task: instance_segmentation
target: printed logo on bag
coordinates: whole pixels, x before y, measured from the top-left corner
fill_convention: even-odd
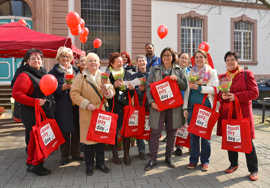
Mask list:
[[[160,100],[163,101],[167,100],[173,97],[173,94],[169,83],[168,81],[161,84],[157,85],[156,84],[156,89],[158,93]]]
[[[145,118],[145,123],[144,130],[146,131],[150,131],[149,120],[149,115],[146,115]]]
[[[179,129],[178,130],[176,134],[176,136],[184,139],[187,139],[188,135],[188,131],[187,128],[183,127]]]
[[[45,125],[40,129],[40,134],[44,144],[46,146],[52,141],[55,139],[55,136],[51,127],[49,123]]]
[[[199,109],[196,121],[196,125],[204,128],[207,128],[208,122],[211,115],[211,112],[205,111],[207,110]]]
[[[241,136],[240,125],[235,125],[233,126],[228,124],[227,127],[227,141],[230,142],[234,142],[241,143]]]
[[[138,126],[138,110],[135,110],[132,114],[129,119],[129,121],[128,125],[131,126]]]
[[[111,124],[112,118],[111,116],[105,114],[99,113],[98,116],[97,120],[96,125],[95,131],[103,132],[105,133],[109,133],[110,128]]]

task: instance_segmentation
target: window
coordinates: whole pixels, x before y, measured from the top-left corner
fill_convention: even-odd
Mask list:
[[[93,51],[93,47],[92,42],[97,37],[101,39],[103,43],[101,47],[96,51],[100,57],[100,58],[105,59],[103,58],[108,58],[109,54],[113,52],[120,52],[120,0],[81,0],[81,15],[83,19],[84,19],[86,23],[86,27],[88,27],[90,32],[87,43],[82,45],[82,49],[88,51],[86,52]]]
[[[234,50],[238,55],[241,63],[248,63],[246,64],[252,63],[256,63],[256,46],[257,41],[256,36],[256,21],[249,18],[244,15],[243,16],[236,18],[232,19],[232,50]]]
[[[203,41],[207,41],[207,35],[206,31],[207,23],[207,18],[206,16],[202,16],[196,13],[195,14],[195,10],[183,15],[178,15],[178,44],[178,51],[180,52],[184,52],[193,55],[198,48],[199,44]]]
[[[3,0],[5,1],[0,1],[0,16],[19,16],[28,17],[32,17],[31,10],[27,3],[21,0]]]

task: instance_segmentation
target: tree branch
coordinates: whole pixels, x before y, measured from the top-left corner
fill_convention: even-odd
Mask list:
[[[269,8],[270,8],[270,2],[267,0],[257,0],[262,3]]]

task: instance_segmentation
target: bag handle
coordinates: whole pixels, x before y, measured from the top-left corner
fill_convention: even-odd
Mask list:
[[[135,89],[134,92],[134,106],[140,106],[139,102],[139,98],[137,93]],[[144,92],[143,100],[142,107],[144,107],[146,102],[146,92]]]
[[[38,127],[41,123],[41,116],[43,120],[47,119],[46,115],[44,111],[40,105],[39,100],[36,100],[35,103],[35,113],[36,123]]]
[[[104,103],[105,100],[104,96],[101,101],[101,103],[99,107],[100,110],[102,110],[102,107]],[[113,98],[113,104],[111,112],[113,113],[114,108],[115,104],[114,97]]]
[[[214,95],[213,108],[211,109],[215,110],[217,105],[217,91],[216,87],[212,87],[214,88]],[[202,105],[204,105],[207,97],[208,95],[209,94],[205,94],[202,101]]]
[[[239,119],[243,119],[242,111],[241,108],[238,97],[235,95],[235,99],[234,104],[236,105],[233,105],[233,102],[230,102],[229,110],[228,115],[228,119],[231,120],[232,118],[233,107],[235,107],[236,114],[236,118]]]
[[[132,106],[132,101],[131,96],[129,90],[128,93],[129,106]]]

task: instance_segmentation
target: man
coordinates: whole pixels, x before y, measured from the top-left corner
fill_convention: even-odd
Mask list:
[[[149,72],[151,67],[153,66],[160,65],[161,63],[161,62],[160,58],[155,55],[154,50],[154,45],[151,43],[146,43],[145,45],[145,49],[147,62],[146,68],[148,73]]]

